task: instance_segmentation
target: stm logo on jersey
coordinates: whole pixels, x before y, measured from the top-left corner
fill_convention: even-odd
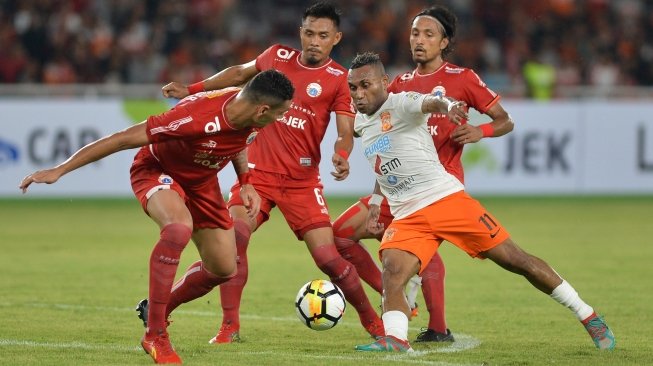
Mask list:
[[[402,165],[401,161],[397,158],[394,158],[388,162],[384,164],[382,164],[382,160],[381,159],[377,154],[377,158],[375,164],[375,173],[379,174],[380,175],[384,175],[389,173],[395,170]]]
[[[280,59],[282,61],[287,62],[294,56],[295,52],[294,50],[292,51],[286,50],[288,49],[279,48],[277,51],[276,55],[278,59]]]
[[[379,152],[386,152],[390,150],[391,146],[390,138],[386,135],[384,135],[368,146],[364,150],[364,155],[368,158],[373,155]]]

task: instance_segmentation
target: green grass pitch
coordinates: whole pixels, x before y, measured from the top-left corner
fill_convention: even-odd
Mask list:
[[[481,198],[482,203],[508,228],[516,242],[530,252],[545,259],[580,292],[581,296],[606,318],[617,337],[617,348],[612,352],[597,352],[585,331],[570,312],[530,286],[524,279],[506,272],[489,261],[473,260],[448,243],[441,250],[447,269],[447,322],[459,341],[451,345],[415,345],[416,355],[398,355],[357,353],[352,346],[372,341],[358,324],[356,312],[349,306],[342,324],[331,330],[317,333],[298,322],[292,304],[299,287],[310,279],[325,277],[314,265],[303,243],[296,240],[278,211],[252,238],[249,251],[250,277],[243,297],[241,335],[244,343],[216,346],[207,343],[219,326],[219,303],[217,291],[179,308],[169,329],[173,343],[185,363],[193,365],[498,365],[643,365],[652,363],[653,243],[653,197],[597,197]],[[147,268],[150,251],[159,233],[153,223],[143,214],[136,200],[84,199],[25,199],[0,199],[0,365],[145,365],[153,363],[138,345],[143,329],[132,308],[147,294]],[[334,218],[354,201],[354,197],[330,199],[330,211]],[[410,323],[410,339],[427,323],[427,315],[420,294],[421,314]],[[179,273],[199,256],[191,243],[184,253]],[[369,291],[372,304],[380,305],[380,296]],[[377,243],[369,240],[366,244],[376,257]]]

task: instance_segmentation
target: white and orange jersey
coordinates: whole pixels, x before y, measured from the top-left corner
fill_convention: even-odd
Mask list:
[[[390,93],[388,98],[375,114],[370,116],[359,113],[356,115],[354,127],[356,135],[361,137],[364,154],[374,171],[382,192],[388,200],[392,214],[397,219],[403,218],[428,205],[446,196],[464,189],[462,183],[446,171],[440,162],[426,123],[429,116],[421,111],[426,94],[414,92],[403,92],[396,94]]]

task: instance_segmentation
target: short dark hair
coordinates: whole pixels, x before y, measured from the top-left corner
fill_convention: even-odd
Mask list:
[[[306,20],[307,17],[322,18],[327,18],[332,20],[336,27],[339,27],[340,23],[340,19],[341,11],[332,4],[332,3],[324,1],[318,1],[306,9],[305,10],[302,16],[302,22]]]
[[[292,83],[282,72],[272,69],[264,71],[256,75],[247,83],[243,89],[244,96],[255,103],[259,103],[265,101],[275,106],[293,98],[294,92],[294,88]]]
[[[454,48],[454,43],[457,27],[457,16],[447,8],[440,5],[435,5],[420,12],[413,18],[413,22],[418,16],[429,16],[438,20],[442,25],[444,29],[444,37],[449,39],[449,45],[442,51],[444,57],[445,56],[452,52]]]
[[[361,54],[357,54],[352,61],[350,68],[355,69],[368,65],[373,65],[380,68],[383,74],[385,71],[384,66],[378,54],[373,52],[368,51]]]

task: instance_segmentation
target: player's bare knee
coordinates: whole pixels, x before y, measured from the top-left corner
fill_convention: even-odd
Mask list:
[[[235,261],[232,263],[208,263],[204,262],[204,269],[208,272],[212,274],[217,277],[224,278],[231,278],[236,276],[237,272],[237,267]]]

